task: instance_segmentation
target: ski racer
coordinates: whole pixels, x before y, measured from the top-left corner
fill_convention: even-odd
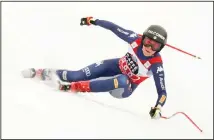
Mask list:
[[[167,94],[165,86],[165,75],[163,67],[163,63],[161,57],[159,53],[164,47],[167,41],[167,33],[165,29],[159,25],[151,25],[144,31],[142,35],[136,33],[130,30],[125,29],[111,22],[105,20],[95,19],[92,17],[85,17],[81,18],[80,25],[83,26],[85,25],[88,26],[92,25],[101,27],[110,31],[130,45],[128,52],[122,57],[104,60],[87,66],[79,70],[75,71],[71,70],[61,69],[54,70],[54,73],[58,76],[61,81],[66,83],[60,83],[59,90],[66,91],[70,91],[74,93],[81,92],[86,93],[90,93],[109,92],[113,96],[117,98],[126,98],[133,94],[136,88],[144,81],[152,76],[154,80],[157,91],[158,97],[153,108],[152,106],[149,112],[152,119],[159,119],[161,116],[161,110],[165,103],[166,102]],[[44,80],[50,80],[50,76],[51,70],[46,68],[47,69],[37,69],[31,68],[22,72],[22,73],[25,78],[31,78],[38,77]]]

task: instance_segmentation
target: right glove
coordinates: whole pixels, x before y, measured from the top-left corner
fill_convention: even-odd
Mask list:
[[[161,109],[157,107],[151,107],[151,109],[149,113],[151,117],[151,119],[157,119],[161,118]]]
[[[93,20],[93,17],[84,17],[86,18],[81,18],[80,24],[81,26],[85,25],[89,25],[88,26],[92,24],[96,25],[95,24],[95,20]]]

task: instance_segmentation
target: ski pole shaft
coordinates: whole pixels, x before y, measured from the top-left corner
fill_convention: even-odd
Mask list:
[[[165,119],[169,119],[177,115],[177,114],[181,114],[185,116],[200,132],[204,131],[198,127],[200,126],[197,126],[195,122],[186,114],[183,112],[177,112],[172,115],[168,117],[164,116],[161,116],[161,118]]]
[[[201,58],[197,56],[182,50],[171,45],[167,44],[165,45],[167,46],[181,52],[191,56],[198,59],[202,59]]]

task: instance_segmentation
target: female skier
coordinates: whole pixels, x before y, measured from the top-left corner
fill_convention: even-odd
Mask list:
[[[123,57],[119,58],[109,59],[100,61],[99,63],[95,63],[77,71],[61,69],[54,70],[54,72],[59,78],[62,82],[59,87],[59,90],[77,92],[82,92],[87,93],[94,92],[109,92],[113,96],[117,98],[125,98],[130,96],[139,85],[141,83],[145,80],[153,75],[154,80],[158,95],[158,98],[156,102],[154,107],[152,107],[149,113],[152,119],[159,119],[161,116],[161,109],[165,104],[167,95],[165,85],[164,73],[163,64],[161,57],[159,53],[163,48],[167,41],[167,34],[166,30],[162,27],[158,25],[152,25],[147,28],[143,33],[143,35],[141,35],[129,30],[127,30],[111,22],[104,20],[95,19],[92,17],[85,17],[81,19],[80,24],[81,26],[85,25],[89,26],[90,25],[99,26],[111,31],[120,38],[130,44],[129,50]],[[38,69],[30,68],[32,69],[24,70],[22,73],[25,78],[31,78],[38,77],[42,80],[50,80],[52,69]]]

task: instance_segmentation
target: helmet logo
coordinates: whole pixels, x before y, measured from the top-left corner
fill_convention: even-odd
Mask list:
[[[163,40],[165,40],[165,37],[162,35],[154,31],[150,30],[148,30],[148,33],[155,35],[156,36],[153,36],[157,38],[158,37],[162,39]],[[154,39],[155,39],[156,38],[154,38]]]

